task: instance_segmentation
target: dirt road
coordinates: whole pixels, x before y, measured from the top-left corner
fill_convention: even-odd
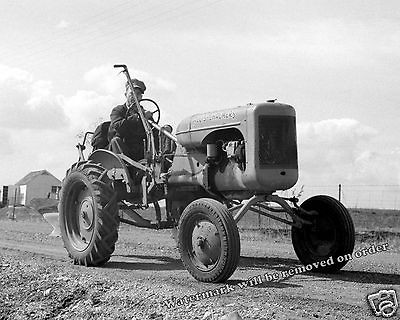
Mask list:
[[[289,239],[268,239],[255,232],[241,232],[241,259],[239,267],[226,284],[210,284],[200,283],[193,279],[182,265],[170,231],[145,230],[122,226],[116,250],[111,260],[102,268],[87,268],[73,265],[67,257],[60,238],[49,237],[52,228],[45,221],[27,222],[17,222],[2,220],[0,224],[0,271],[1,275],[0,308],[0,319],[91,319],[217,319],[236,310],[243,319],[378,319],[373,313],[367,301],[367,295],[386,289],[394,289],[400,301],[400,257],[399,248],[392,245],[391,241],[383,239],[373,243],[357,243],[356,248],[357,253],[340,274],[328,275],[301,271]],[[386,244],[386,250],[376,253],[370,247]],[[400,318],[400,309],[392,318]]]

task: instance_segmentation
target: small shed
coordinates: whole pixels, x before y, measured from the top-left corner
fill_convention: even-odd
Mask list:
[[[40,170],[31,172],[24,177],[15,184],[9,194],[9,204],[13,203],[21,205],[29,205],[32,199],[37,198],[43,198],[58,199],[61,186],[61,181],[49,172],[46,170]],[[15,196],[15,200],[10,198],[14,198]]]

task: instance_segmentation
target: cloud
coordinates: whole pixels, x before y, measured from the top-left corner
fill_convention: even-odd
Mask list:
[[[23,82],[32,82],[33,80],[33,75],[26,71],[18,68],[15,68],[0,64],[0,84],[3,85],[7,83],[11,83],[16,84]]]
[[[103,119],[108,119],[112,107],[123,102],[123,80],[111,73],[115,70],[108,71],[105,67],[94,68],[84,75],[83,80],[94,90],[78,90],[72,97],[54,93],[52,81],[36,80],[32,74],[23,70],[0,65],[0,124],[3,128],[18,129],[46,130],[46,129],[78,131],[91,130],[94,125]]]
[[[73,134],[68,133],[63,130],[58,131],[52,130],[42,130],[40,131],[28,129],[22,129],[17,132],[7,132],[7,144],[12,146],[12,149],[2,150],[0,154],[0,161],[4,165],[0,167],[0,185],[13,184],[25,175],[31,171],[45,169],[49,170],[53,174],[60,179],[62,179],[67,169],[77,160],[78,156],[77,150],[75,146],[78,140]],[[0,136],[3,137],[2,131],[0,131]],[[0,142],[2,148],[3,146]]]
[[[5,156],[9,155],[10,154],[15,150],[13,145],[12,142],[11,137],[12,137],[11,133],[7,130],[0,128],[0,148],[1,152],[0,155]]]
[[[316,122],[298,123],[299,180],[294,188],[296,195],[303,185],[304,189],[302,196],[302,201],[316,194],[326,194],[338,198],[338,185],[342,184],[342,200],[346,206],[355,207],[373,207],[392,208],[396,206],[399,188],[394,186],[400,185],[400,146],[382,150],[382,145],[386,145],[387,138],[381,132],[354,119],[331,119]]]
[[[157,89],[161,89],[167,91],[175,91],[177,87],[176,84],[171,81],[163,79],[163,78],[156,77],[156,78],[150,80],[150,84],[153,84],[154,88]]]
[[[27,105],[33,108],[34,109],[38,107],[42,104],[47,102],[47,101],[53,99],[51,98],[52,88],[52,83],[49,81],[40,80],[35,82],[31,84],[29,101],[28,99],[27,104]]]
[[[102,95],[94,91],[87,91],[81,90],[70,96],[55,94],[52,81],[38,80],[30,73],[21,69],[0,65],[0,146],[1,150],[0,159],[4,165],[0,168],[0,184],[12,184],[24,175],[32,170],[47,169],[59,176],[63,175],[65,171],[77,158],[77,154],[75,146],[78,140],[77,135],[81,131],[92,130],[96,122],[102,117],[108,119],[110,110],[116,99],[110,95]]]
[[[62,110],[52,94],[52,85],[50,81],[35,80],[32,74],[17,68],[11,68],[0,64],[0,125],[4,128],[30,128],[34,129],[55,128],[65,127],[66,121]]]
[[[125,75],[117,73],[121,70],[112,68],[112,64],[103,64],[103,65],[95,67],[85,73],[83,78],[89,90],[84,91],[80,90],[73,96],[68,98],[62,97],[62,101],[63,109],[75,128],[80,127],[92,127],[102,121],[107,120],[113,106],[123,103],[126,100],[124,94],[126,79]],[[141,70],[131,69],[129,71],[132,78],[138,78],[145,82],[147,89],[144,99],[150,94],[158,93],[162,95],[168,94],[176,90],[176,84],[170,80],[157,76]],[[165,109],[161,110],[162,116],[162,123],[171,123],[176,125],[176,117],[170,115]]]
[[[156,76],[144,71],[140,70],[132,70],[131,69],[130,74],[132,78],[137,78],[145,82],[147,89],[153,90],[158,91],[156,90],[163,91],[172,92],[176,90],[176,84],[171,80],[166,79],[159,76]]]
[[[112,64],[108,65],[104,65],[99,66],[95,67],[85,73],[83,77],[84,81],[90,86],[90,88],[103,94],[117,94],[122,95],[124,91],[125,83],[125,77],[121,75],[119,77],[116,69],[112,68]]]
[[[34,75],[22,69],[0,65],[0,147],[2,151],[0,155],[1,162],[7,164],[0,168],[0,184],[12,184],[30,171],[43,169],[47,169],[60,178],[65,174],[65,170],[78,159],[75,146],[80,139],[78,135],[83,132],[93,131],[98,123],[108,120],[112,108],[116,105],[124,102],[124,91],[125,77],[119,74],[109,65],[104,65],[91,69],[82,76],[83,84],[74,94],[70,95],[55,93],[53,83],[47,80],[35,79]],[[174,84],[169,81],[142,71],[131,70],[134,75],[144,80],[149,88],[166,92],[175,88]]]
[[[112,107],[117,105],[118,101],[114,96],[108,95],[101,95],[95,91],[90,91],[78,90],[76,94],[70,97],[58,96],[57,99],[62,107],[66,116],[69,121],[70,129],[77,131],[93,130],[96,124],[102,121],[108,120]]]
[[[342,183],[354,185],[389,185],[400,184],[400,148],[394,146],[392,150],[382,151],[380,145],[386,140],[379,131],[354,119],[330,119],[317,122],[301,123],[298,126],[299,171],[301,180],[317,185],[332,185]]]
[[[368,144],[380,133],[375,129],[365,125],[354,119],[330,119],[317,122],[301,123],[298,126],[298,135],[300,176],[309,181],[314,181],[314,183],[330,184],[351,181],[359,176],[353,174],[357,168],[357,159],[365,152],[370,149]]]
[[[396,151],[378,152],[376,151],[366,150],[357,157],[354,164],[355,170],[349,174],[349,180],[355,181],[359,184],[366,185],[400,185],[400,153]]]
[[[117,94],[123,92],[125,87],[126,77],[122,74],[117,73],[123,69],[114,69],[111,64],[104,64],[90,70],[84,74],[84,79],[93,89],[110,94]],[[152,75],[149,73],[141,70],[129,69],[129,71],[131,78],[137,78],[145,82],[147,88],[151,90],[174,91],[176,90],[176,84],[170,80],[157,76]]]
[[[52,81],[36,80],[32,74],[21,69],[0,65],[0,125],[5,128],[16,129],[30,129],[34,130],[57,129],[63,128],[74,132],[89,130],[93,130],[94,126],[101,121],[109,119],[109,115],[113,106],[124,102],[124,89],[125,77],[117,73],[111,64],[96,67],[83,74],[83,80],[87,87],[86,91],[81,89],[71,96],[54,93]],[[148,87],[155,90],[159,89],[167,91],[174,90],[175,85],[169,81],[142,71],[131,70],[131,72],[145,81]]]
[[[70,23],[65,20],[61,20],[56,26],[57,29],[64,29],[69,27],[70,25]]]
[[[330,119],[317,122],[301,123],[298,126],[299,133],[301,136],[303,142],[309,144],[318,142],[322,147],[325,145],[341,147],[352,147],[360,141],[367,140],[376,135],[378,131],[371,127],[362,124],[354,119],[345,118],[341,119]]]

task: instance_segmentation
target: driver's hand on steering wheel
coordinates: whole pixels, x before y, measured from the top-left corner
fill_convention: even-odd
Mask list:
[[[153,113],[149,111],[145,111],[144,116],[145,114],[145,118],[148,120],[153,118],[152,117]]]

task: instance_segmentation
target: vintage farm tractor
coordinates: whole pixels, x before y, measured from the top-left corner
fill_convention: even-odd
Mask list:
[[[115,248],[120,222],[144,228],[162,229],[178,227],[178,246],[183,264],[195,279],[206,282],[221,282],[227,280],[236,269],[240,256],[240,241],[237,223],[249,211],[269,217],[291,226],[293,247],[300,261],[305,265],[353,252],[354,243],[354,226],[348,211],[340,202],[329,196],[319,195],[309,198],[299,206],[297,197],[284,198],[277,195],[276,191],[289,189],[297,182],[298,174],[295,109],[289,105],[269,101],[264,103],[252,104],[219,111],[194,115],[181,121],[174,136],[170,129],[144,117],[143,110],[138,110],[147,135],[145,153],[142,160],[136,161],[121,153],[117,154],[105,148],[92,151],[86,160],[83,153],[87,136],[91,133],[86,133],[82,144],[78,144],[79,160],[67,171],[62,187],[59,208],[61,233],[67,252],[76,264],[88,266],[101,266],[109,260]],[[328,265],[317,270],[331,273],[345,266],[345,261]],[[145,219],[137,211],[151,207],[156,211],[154,220]],[[114,65],[122,70],[133,89],[130,75],[125,65]],[[165,201],[165,210],[160,208],[159,201]],[[155,106],[159,121],[160,110],[153,100]]]

